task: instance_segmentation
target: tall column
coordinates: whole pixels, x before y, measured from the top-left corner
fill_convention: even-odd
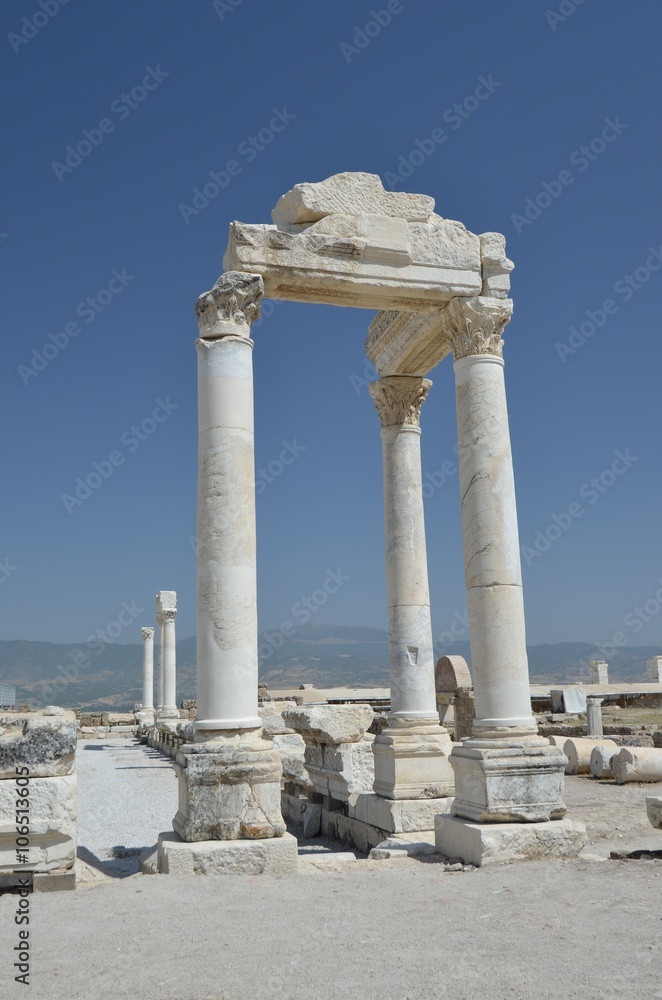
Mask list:
[[[251,321],[258,318],[263,286],[261,276],[229,271],[196,304],[200,338],[196,343],[198,357],[199,437],[197,552],[197,715],[194,742],[182,745],[177,758],[179,781],[179,809],[172,823],[175,830],[184,841],[227,840],[267,840],[284,836],[285,828],[280,809],[281,760],[273,744],[262,736],[258,705],[255,500]]]
[[[149,710],[153,711],[154,707],[153,678],[153,660],[154,638],[154,627],[144,627],[141,629],[143,641],[143,683],[142,706],[143,711]]]
[[[162,686],[162,703],[158,715],[160,721],[165,722],[179,719],[179,715],[176,705],[176,640],[175,636],[176,602],[176,591],[159,591],[156,598],[156,602],[162,628],[161,682]]]
[[[410,799],[439,797],[453,792],[453,773],[448,761],[451,745],[447,731],[440,726],[436,702],[423,501],[420,441],[420,409],[432,383],[424,378],[400,375],[383,377],[369,387],[380,418],[383,456],[387,597],[388,608],[391,709],[387,727],[374,741],[375,771],[374,792],[390,799]]]
[[[562,800],[564,755],[538,735],[531,707],[514,482],[504,376],[501,333],[513,313],[511,300],[479,297],[451,299],[447,311],[455,369],[463,543],[476,714],[472,738],[454,746],[451,761],[455,771],[456,793],[452,811],[455,815],[482,821],[539,821],[562,817],[566,810]]]
[[[158,662],[157,685],[157,698],[156,711],[158,716],[163,706],[164,700],[164,674],[163,670],[164,658],[164,643],[165,639],[164,632],[164,620],[161,612],[157,610],[156,619],[159,630],[159,645]],[[157,599],[157,608],[158,606],[158,597]]]

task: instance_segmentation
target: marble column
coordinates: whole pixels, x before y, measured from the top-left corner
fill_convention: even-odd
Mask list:
[[[142,711],[153,711],[154,707],[153,678],[154,627],[144,627],[141,629],[143,641],[143,665],[142,663],[143,678]]]
[[[171,725],[174,720],[178,720],[179,716],[176,706],[176,659],[175,636],[176,592],[163,590],[158,592],[156,596],[157,619],[160,629],[159,678],[159,706],[157,710],[157,723],[161,725]]]
[[[451,759],[455,772],[456,794],[452,810],[455,815],[479,821],[542,821],[561,817],[567,812],[562,800],[564,761],[562,752],[538,735],[531,707],[514,480],[504,377],[501,334],[512,313],[512,300],[480,297],[452,299],[446,311],[451,335],[456,386],[462,528],[476,715],[471,738],[454,747]]]
[[[183,841],[228,840],[266,840],[282,837],[285,832],[280,806],[281,760],[272,742],[263,738],[258,708],[258,683],[253,392],[251,322],[259,317],[263,286],[261,276],[228,271],[195,303],[200,336],[196,343],[198,358],[199,441],[197,549],[197,713],[194,742],[183,745],[178,754],[179,808],[172,825]]]
[[[156,619],[159,630],[159,646],[158,659],[157,682],[157,695],[156,712],[158,716],[163,706],[164,698],[164,675],[163,671],[164,649],[164,620],[162,615],[157,609]]]
[[[452,745],[447,730],[440,726],[436,700],[422,485],[420,438],[420,409],[432,383],[425,378],[398,375],[384,377],[371,385],[370,390],[380,418],[383,459],[387,591],[391,704],[388,726],[374,741],[375,771],[374,792],[389,799],[411,799],[440,797],[453,793],[453,773],[448,760]]]

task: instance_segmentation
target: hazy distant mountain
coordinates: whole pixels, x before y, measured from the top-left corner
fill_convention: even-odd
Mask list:
[[[0,642],[0,681],[17,686],[17,701],[38,706],[52,702],[73,707],[127,710],[141,698],[141,673],[142,649],[140,645],[97,644],[91,647],[21,640]],[[388,651],[386,630],[373,628],[316,624],[300,625],[288,638],[275,630],[260,635],[260,678],[272,688],[291,688],[303,683],[311,683],[320,688],[343,686],[388,686]],[[601,657],[600,650],[588,643],[559,643],[534,646],[528,648],[531,679],[540,683],[588,680],[587,660]],[[615,681],[643,681],[646,676],[645,660],[661,652],[660,647],[626,647],[609,656],[610,678]],[[177,699],[195,698],[195,638],[189,637],[177,641]],[[444,652],[462,655],[470,662],[469,642],[458,642]]]

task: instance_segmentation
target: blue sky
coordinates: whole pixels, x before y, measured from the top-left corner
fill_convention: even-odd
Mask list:
[[[462,221],[472,232],[502,231],[513,261],[514,318],[506,332],[506,373],[517,486],[529,641],[606,641],[619,630],[631,644],[662,644],[660,493],[660,376],[659,300],[661,292],[659,45],[662,10],[656,0],[627,7],[617,0],[440,3],[420,0],[375,4],[255,0],[89,4],[34,0],[4,9],[0,37],[5,108],[0,263],[3,282],[2,477],[0,524],[0,637],[79,642],[118,618],[124,601],[137,611],[116,641],[139,641],[138,626],[152,622],[156,589],[179,591],[178,635],[193,634],[195,593],[196,373],[194,300],[220,275],[230,221],[267,222],[278,197],[294,185],[350,169],[379,173],[389,187],[434,195],[439,215]],[[385,626],[380,427],[370,399],[363,343],[372,312],[276,302],[255,331],[256,463],[268,471],[258,498],[260,626],[277,629],[296,603],[322,587],[330,570],[348,578],[312,618],[324,622]],[[423,411],[423,454],[433,626],[437,636],[464,614],[453,378],[449,360],[432,373],[434,384]],[[193,192],[210,181],[213,171],[226,185],[206,206]],[[94,472],[89,498],[75,505],[61,499]],[[293,462],[279,467],[279,454],[289,446]],[[281,132],[263,132],[278,113]]]

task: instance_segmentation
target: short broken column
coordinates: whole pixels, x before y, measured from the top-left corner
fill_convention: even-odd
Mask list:
[[[258,318],[264,283],[258,275],[230,271],[222,275],[212,289],[201,296],[195,304],[200,336],[196,344],[198,356],[198,414],[199,418],[197,556],[197,714],[194,740],[181,746],[175,761],[179,782],[179,809],[173,821],[175,833],[159,835],[159,871],[166,873],[206,873],[239,870],[249,873],[296,871],[297,841],[286,833],[280,803],[282,766],[277,749],[263,736],[258,709],[258,683],[253,390],[251,322]]]
[[[587,699],[587,735],[590,737],[602,737],[604,734],[603,730],[602,707],[603,699],[589,696]]]
[[[591,770],[591,755],[595,746],[618,749],[615,741],[607,739],[567,738],[563,746],[563,751],[567,760],[564,772],[569,775],[589,774]]]
[[[611,768],[614,779],[617,784],[621,784],[629,782],[662,782],[662,749],[657,748],[628,746],[623,748],[612,757]]]

